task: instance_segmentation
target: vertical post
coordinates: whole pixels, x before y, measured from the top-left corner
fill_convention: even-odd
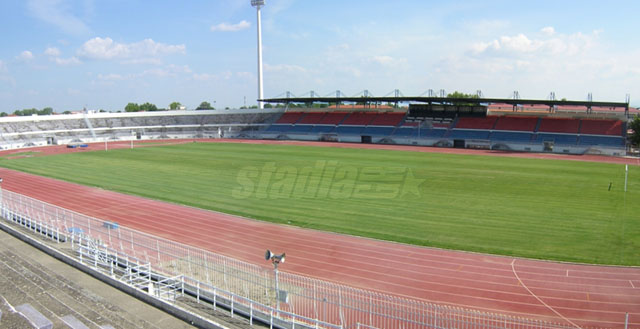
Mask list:
[[[264,4],[264,1],[257,0],[252,0],[252,6],[256,7],[257,11],[257,53],[258,59],[257,57],[258,66],[257,70],[258,78],[258,98],[259,100],[263,99],[263,79],[262,75],[263,71],[262,66],[262,49],[261,26],[261,8]],[[262,101],[258,101],[258,108],[263,110],[264,106]]]
[[[276,310],[280,311],[279,310],[279,296],[278,277],[278,263],[276,262],[272,263],[274,264],[275,282],[275,288],[276,306]]]
[[[628,165],[629,164],[625,165],[625,177],[624,192],[627,192],[627,188],[628,174]]]
[[[134,139],[130,140],[130,149],[133,149],[133,140]]]
[[[627,312],[625,315],[625,324],[624,328],[627,329],[628,329],[628,325],[629,315]]]

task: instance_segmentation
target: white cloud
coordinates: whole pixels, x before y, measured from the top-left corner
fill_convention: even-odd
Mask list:
[[[180,75],[190,74],[192,71],[189,66],[185,65],[182,66],[170,64],[162,68],[155,68],[146,70],[140,73],[133,73],[124,75],[120,74],[113,73],[105,74],[98,74],[97,79],[100,81],[110,82],[114,81],[133,80],[150,76],[159,78],[170,77],[176,77]]]
[[[546,35],[549,36],[555,34],[555,30],[554,28],[549,26],[550,27],[545,27],[541,29],[541,32]]]
[[[66,58],[61,58],[57,57],[52,60],[58,65],[63,66],[72,65],[81,64],[81,62],[77,57],[73,56],[74,57]]]
[[[547,27],[542,29],[544,38],[531,38],[522,33],[512,36],[503,36],[488,42],[481,42],[475,43],[470,46],[470,51],[475,55],[502,56],[513,56],[517,57],[529,54],[532,55],[548,55],[569,54],[573,55],[580,54],[591,48],[595,43],[598,37],[599,31],[595,31],[589,35],[577,33],[571,35],[557,34],[552,27]]]
[[[214,74],[202,73],[194,73],[192,76],[193,79],[199,81],[207,81],[214,80],[218,78],[218,76]]]
[[[26,50],[22,52],[21,51],[20,55],[16,56],[16,60],[17,59],[21,61],[29,61],[33,59],[34,57],[31,51]]]
[[[98,74],[97,79],[103,81],[120,81],[125,79],[122,75],[118,74],[111,73],[111,74],[102,75],[104,74]]]
[[[298,73],[306,73],[307,71],[306,69],[300,66],[296,65],[284,64],[270,65],[266,63],[265,63],[264,67],[265,71],[270,72],[277,72]]]
[[[238,23],[234,24],[222,23],[215,25],[211,26],[211,31],[230,32],[234,32],[247,29],[251,26],[251,23],[245,20],[243,20]]]
[[[70,11],[70,6],[67,5],[65,1],[59,0],[29,0],[27,6],[30,14],[39,19],[55,26],[66,33],[76,35],[83,35],[89,33],[90,30],[85,23]],[[85,2],[86,6],[89,2]]]
[[[61,55],[61,53],[59,49],[54,47],[48,47],[44,52],[44,54],[50,56],[57,57]]]
[[[186,48],[184,44],[180,45],[169,45],[155,42],[151,39],[147,39],[134,43],[127,44],[114,42],[111,38],[104,38],[96,37],[85,42],[82,47],[78,50],[78,54],[82,57],[93,59],[107,60],[120,59],[139,59],[150,58],[178,53],[185,54]]]

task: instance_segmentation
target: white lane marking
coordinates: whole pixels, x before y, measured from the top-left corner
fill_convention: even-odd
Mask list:
[[[515,269],[515,263],[516,259],[512,259],[514,260],[511,263],[512,271],[515,276],[520,284],[535,298],[542,304],[553,312],[560,317],[572,325],[579,329],[581,329],[582,328],[561,314],[542,300],[529,289],[519,277]]]

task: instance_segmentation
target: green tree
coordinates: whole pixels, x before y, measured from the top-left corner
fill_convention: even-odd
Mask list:
[[[40,115],[49,115],[53,114],[53,109],[50,107],[46,107],[37,113]]]
[[[136,112],[140,111],[140,106],[136,103],[128,103],[124,108],[126,112]]]
[[[5,117],[9,115],[5,112],[1,112],[0,115],[0,117]]]
[[[140,111],[158,111],[158,109],[155,105],[148,102],[145,103],[140,105],[139,108]]]
[[[179,109],[182,104],[179,102],[173,102],[169,105],[169,109],[171,110],[175,110]]]
[[[197,110],[203,110],[214,109],[209,102],[205,101],[204,101],[198,106]]]
[[[67,110],[62,113],[64,114],[72,114],[71,111]]]
[[[629,140],[631,144],[635,147],[640,147],[640,115],[636,115],[633,121],[629,124],[628,128],[634,131],[633,132],[629,137]]]
[[[460,92],[456,91],[447,95],[448,98],[479,98],[478,95],[474,94],[467,94]]]

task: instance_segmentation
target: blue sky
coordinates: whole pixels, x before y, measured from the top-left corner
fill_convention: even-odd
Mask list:
[[[595,100],[622,101],[630,93],[632,105],[640,105],[640,3],[636,1],[350,1],[268,0],[263,10],[264,88],[266,97],[275,97],[289,91],[298,96],[307,95],[312,90],[319,95],[335,94],[336,89],[351,97],[365,90],[376,96],[387,95],[397,88],[405,95],[419,95],[430,89],[474,93],[480,89],[486,97],[509,97],[516,89],[522,98],[546,98],[552,90],[558,98],[584,100],[591,91]],[[57,111],[88,109],[122,110],[128,102],[151,102],[162,108],[175,100],[193,109],[206,100],[220,108],[256,104],[256,13],[249,0],[167,1],[99,0],[0,0],[0,111],[12,112],[18,109],[52,107]]]

